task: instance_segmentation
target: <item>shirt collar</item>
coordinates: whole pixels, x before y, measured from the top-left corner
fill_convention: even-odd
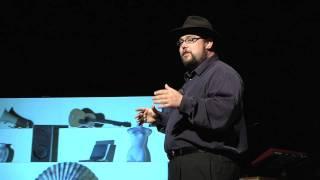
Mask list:
[[[216,55],[215,55],[211,57],[210,58],[205,60],[197,67],[192,71],[190,73],[189,71],[184,74],[184,79],[187,80],[191,79],[196,75],[201,75],[207,68],[213,64],[218,60],[219,60],[219,57]]]

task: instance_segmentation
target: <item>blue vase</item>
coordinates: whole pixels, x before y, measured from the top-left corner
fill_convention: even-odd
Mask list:
[[[126,131],[130,134],[131,144],[131,146],[127,154],[127,162],[151,162],[151,158],[149,150],[147,146],[148,140],[149,135],[152,133],[152,130],[148,128],[146,128],[142,126],[138,126],[136,127],[130,128]]]

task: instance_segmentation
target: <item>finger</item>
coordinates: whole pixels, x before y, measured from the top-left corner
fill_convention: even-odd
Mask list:
[[[136,114],[136,116],[140,116],[144,114],[143,113],[141,110],[140,112]]]
[[[159,107],[160,108],[164,108],[169,107],[169,104],[159,104],[158,108]]]
[[[144,118],[145,120],[145,116],[142,114],[141,114],[137,116],[137,118],[139,121],[143,121]]]
[[[172,88],[167,84],[165,84],[165,89],[169,90],[172,89],[174,88]]]
[[[143,119],[138,119],[140,120],[137,120],[138,125],[140,126],[144,123]]]
[[[146,119],[148,115],[148,111],[145,111],[143,114],[142,118],[145,119]]]
[[[152,110],[157,114],[160,112],[157,110],[155,105],[152,105]]]
[[[162,100],[154,100],[153,103],[156,104],[167,104],[169,101],[165,99],[160,99]]]
[[[143,117],[143,114],[140,113],[134,117],[137,119],[141,119],[139,118]]]
[[[144,124],[144,120],[140,119],[142,120],[138,121],[138,125],[140,126]]]
[[[166,94],[162,94],[164,95],[157,95],[152,97],[153,100],[156,100],[165,99],[169,96]]]
[[[161,104],[161,100],[153,100],[153,103],[156,104]]]
[[[160,89],[162,90],[158,90],[154,92],[154,95],[160,95],[168,93],[167,92],[167,90],[165,89]]]
[[[145,111],[146,108],[137,108],[136,111]]]

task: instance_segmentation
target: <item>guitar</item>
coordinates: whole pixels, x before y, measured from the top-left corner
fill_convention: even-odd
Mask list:
[[[72,110],[69,115],[69,125],[73,127],[89,128],[90,127],[101,127],[105,124],[111,124],[117,126],[131,127],[131,123],[129,122],[122,122],[106,119],[102,113],[94,113],[91,109],[87,108],[85,108],[81,110],[77,108],[76,108]]]

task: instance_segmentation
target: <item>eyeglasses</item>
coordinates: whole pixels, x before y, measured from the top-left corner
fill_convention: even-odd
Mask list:
[[[198,37],[187,37],[185,40],[181,39],[179,39],[176,43],[177,46],[180,47],[182,43],[183,45],[184,41],[186,44],[192,44],[196,42],[197,40],[202,39],[204,38]]]

